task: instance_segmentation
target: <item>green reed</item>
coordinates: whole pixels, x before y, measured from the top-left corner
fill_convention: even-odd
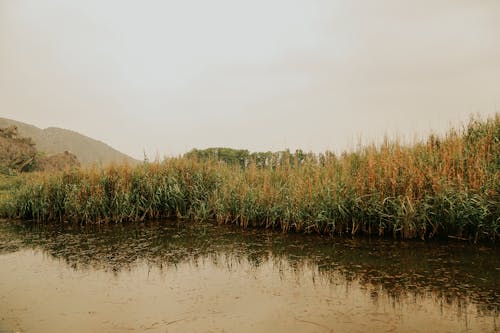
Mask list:
[[[500,115],[486,120],[473,119],[461,129],[449,131],[444,137],[431,136],[426,140],[409,146],[387,140],[379,146],[371,145],[339,156],[330,153],[303,157],[299,160],[288,156],[277,163],[266,166],[250,160],[242,165],[186,157],[166,159],[162,162],[145,163],[135,167],[120,165],[100,169],[76,170],[50,174],[40,173],[25,177],[23,184],[0,201],[0,212],[3,216],[48,222],[115,223],[174,217],[199,221],[214,220],[221,223],[270,228],[286,231],[357,235],[357,234],[390,235],[396,238],[426,238],[451,236],[466,239],[496,239],[500,234]]]

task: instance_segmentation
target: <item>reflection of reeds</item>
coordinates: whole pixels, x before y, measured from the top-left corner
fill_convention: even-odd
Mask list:
[[[0,225],[0,250],[15,251],[25,248],[39,249],[53,258],[60,260],[77,270],[102,270],[116,273],[132,270],[144,264],[152,268],[165,269],[175,269],[185,262],[194,266],[211,263],[229,271],[233,269],[254,270],[269,264],[275,272],[292,271],[298,281],[308,277],[325,286],[329,284],[347,286],[357,283],[374,298],[383,297],[390,299],[390,303],[399,303],[412,298],[419,297],[454,306],[458,313],[460,307],[467,304],[477,304],[478,315],[487,316],[498,316],[499,302],[497,283],[500,273],[496,268],[498,252],[495,248],[478,248],[454,242],[395,242],[377,239],[369,244],[363,240],[338,239],[334,245],[326,238],[314,236],[299,237],[228,227],[214,227],[210,224],[149,222],[142,224],[91,225],[78,227],[71,225],[44,225],[25,223],[5,223]]]
[[[472,120],[463,130],[452,130],[444,137],[430,136],[426,141],[407,146],[386,140],[380,147],[372,145],[351,153],[309,156],[299,164],[291,157],[269,167],[256,166],[252,161],[245,167],[210,161],[204,162],[186,158],[168,159],[161,163],[146,163],[137,167],[115,166],[108,168],[65,172],[58,174],[40,174],[24,184],[1,208],[2,215],[42,221],[71,221],[87,223],[119,222],[171,217],[201,220],[214,219],[221,223],[231,223],[243,226],[259,226],[283,230],[345,234],[388,234],[398,238],[430,238],[436,236],[449,236],[471,239],[494,239],[500,235],[500,114],[487,120]]]

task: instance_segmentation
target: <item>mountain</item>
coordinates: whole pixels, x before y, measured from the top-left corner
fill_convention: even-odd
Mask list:
[[[42,129],[26,123],[4,118],[0,118],[0,128],[4,128],[13,125],[17,127],[19,135],[23,137],[31,138],[36,145],[36,149],[49,155],[59,154],[68,151],[75,155],[83,166],[98,165],[107,165],[113,163],[128,163],[133,165],[138,163],[139,161],[125,154],[124,154],[104,143],[81,134],[70,130],[54,127]]]

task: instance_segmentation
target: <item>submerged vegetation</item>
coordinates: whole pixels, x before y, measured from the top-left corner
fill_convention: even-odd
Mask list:
[[[23,184],[0,198],[0,211],[3,216],[49,222],[105,223],[176,217],[181,219],[212,220],[222,223],[270,228],[289,231],[355,235],[360,234],[391,235],[396,238],[412,238],[455,237],[463,239],[496,239],[500,234],[500,118],[499,114],[487,120],[472,120],[463,129],[450,131],[443,137],[431,136],[425,141],[408,146],[389,140],[378,146],[373,145],[340,155],[329,153],[319,155],[289,152],[234,155],[235,163],[211,157],[214,153],[202,155],[195,151],[184,157],[167,159],[162,162],[147,163],[134,167],[120,165],[99,169],[75,170],[53,173],[35,173],[24,177]]]

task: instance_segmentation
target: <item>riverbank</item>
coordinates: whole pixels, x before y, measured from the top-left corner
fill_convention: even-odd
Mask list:
[[[496,240],[500,234],[500,114],[493,118],[482,120],[473,120],[461,129],[452,129],[443,137],[431,136],[425,141],[407,147],[396,141],[387,141],[379,146],[372,145],[340,156],[331,153],[298,157],[293,154],[283,156],[275,163],[261,166],[250,160],[243,167],[213,160],[201,161],[195,158],[174,158],[155,163],[145,163],[137,167],[115,166],[103,169],[76,170],[54,173],[36,173],[23,177],[22,185],[10,190],[0,203],[0,215],[13,218],[32,219],[42,222],[115,223],[174,217],[199,221],[214,220],[221,223],[268,228],[289,231],[355,235],[360,234],[389,235],[401,239],[447,237],[472,240]]]

